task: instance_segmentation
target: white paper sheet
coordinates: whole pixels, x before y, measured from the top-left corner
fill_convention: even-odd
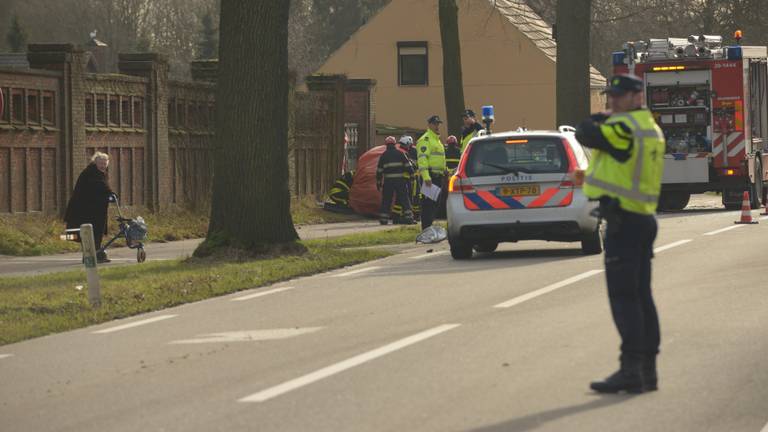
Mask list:
[[[426,197],[433,201],[437,202],[441,191],[441,188],[434,184],[427,186],[426,183],[422,183],[421,189],[421,193]]]

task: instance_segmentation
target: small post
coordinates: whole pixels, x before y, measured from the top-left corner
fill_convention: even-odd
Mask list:
[[[88,294],[89,300],[92,306],[97,307],[101,305],[100,288],[100,283],[96,265],[96,251],[92,224],[83,224],[80,228],[80,234],[83,256],[83,262],[86,269],[88,289]]]

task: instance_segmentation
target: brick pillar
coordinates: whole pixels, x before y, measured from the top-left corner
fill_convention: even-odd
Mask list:
[[[349,79],[346,83],[346,92],[347,108],[345,114],[345,122],[358,124],[358,147],[360,155],[367,150],[374,146],[375,140],[375,114],[374,93],[376,81],[372,79]]]
[[[306,78],[306,84],[310,92],[327,93],[332,95],[334,99],[334,111],[333,128],[331,132],[331,139],[332,145],[330,151],[329,170],[323,182],[320,186],[322,191],[328,191],[331,185],[340,174],[343,160],[344,146],[345,100],[345,90],[347,79],[346,75],[314,75]]]
[[[170,168],[170,155],[168,131],[168,62],[165,56],[154,53],[138,53],[134,54],[119,54],[118,68],[120,72],[124,74],[144,77],[148,79],[145,107],[147,116],[147,145],[145,153],[146,193],[146,203],[153,211],[161,211],[166,209],[172,201],[172,174]]]
[[[86,52],[72,44],[29,44],[27,52],[28,61],[32,69],[42,69],[56,71],[62,73],[59,95],[60,100],[56,102],[57,108],[57,117],[60,121],[61,144],[57,150],[57,171],[62,174],[56,179],[59,208],[59,213],[63,213],[76,180],[80,173],[88,164],[88,156],[86,152],[86,139],[84,103],[85,89],[84,77],[88,58]]]
[[[211,83],[216,83],[218,78],[218,59],[210,59],[208,60],[195,60],[190,63],[190,70],[193,81],[203,81]]]

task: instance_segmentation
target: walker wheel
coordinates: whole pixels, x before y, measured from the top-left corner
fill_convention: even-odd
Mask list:
[[[137,261],[138,263],[142,263],[145,262],[146,258],[146,253],[144,249],[142,248],[138,248],[137,251]]]

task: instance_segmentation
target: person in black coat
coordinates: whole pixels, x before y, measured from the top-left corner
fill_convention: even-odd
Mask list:
[[[106,171],[109,164],[109,155],[97,151],[93,156],[89,165],[83,170],[79,176],[65,213],[64,220],[68,229],[79,228],[83,224],[89,223],[93,225],[93,231],[96,250],[101,249],[101,242],[104,235],[107,231],[108,206],[114,194],[108,183]],[[109,262],[105,252],[98,254],[97,259],[99,263]]]
[[[406,155],[395,147],[396,142],[394,137],[390,136],[385,139],[386,149],[379,158],[376,176],[378,190],[382,192],[382,201],[380,211],[380,223],[384,225],[388,224],[392,207],[393,194],[396,203],[402,210],[402,218],[398,220],[405,224],[413,224],[413,217],[408,195],[407,183],[413,174],[413,169]]]

